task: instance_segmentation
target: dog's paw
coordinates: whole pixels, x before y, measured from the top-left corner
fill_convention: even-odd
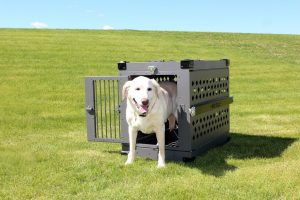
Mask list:
[[[165,163],[158,163],[157,168],[160,169],[165,168],[166,167]]]
[[[127,162],[126,160],[125,165],[126,166],[128,166],[132,164],[132,162]]]
[[[129,160],[129,159],[125,162],[125,166],[127,166],[133,164],[133,160]]]

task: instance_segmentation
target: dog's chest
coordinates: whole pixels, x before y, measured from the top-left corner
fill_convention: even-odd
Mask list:
[[[154,116],[141,117],[137,116],[133,119],[132,123],[133,127],[134,127],[140,131],[143,131],[141,132],[149,134],[157,131],[159,127],[163,126],[162,125],[161,123],[158,123],[163,120],[158,120],[158,118]]]

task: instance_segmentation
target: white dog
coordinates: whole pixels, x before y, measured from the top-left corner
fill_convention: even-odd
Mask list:
[[[129,144],[130,142],[128,158],[125,164],[132,164],[135,158],[136,150],[136,140],[138,131],[141,131],[146,134],[155,133],[157,138],[159,150],[158,157],[158,168],[165,166],[165,123],[168,119],[170,130],[174,129],[177,116],[177,85],[173,82],[162,82],[158,83],[156,80],[147,78],[142,76],[139,76],[131,81],[127,81],[124,85],[122,90],[123,98],[127,98],[126,119],[129,126]]]

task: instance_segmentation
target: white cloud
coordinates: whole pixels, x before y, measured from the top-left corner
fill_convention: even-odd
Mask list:
[[[47,28],[48,26],[48,24],[43,22],[32,22],[31,25],[32,27],[37,28]]]
[[[104,30],[110,30],[115,29],[113,27],[109,25],[106,25],[101,28]]]

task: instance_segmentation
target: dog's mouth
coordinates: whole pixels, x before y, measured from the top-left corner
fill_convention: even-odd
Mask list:
[[[144,115],[145,114],[148,112],[149,104],[147,105],[139,105],[135,99],[133,97],[133,100],[139,112]]]

